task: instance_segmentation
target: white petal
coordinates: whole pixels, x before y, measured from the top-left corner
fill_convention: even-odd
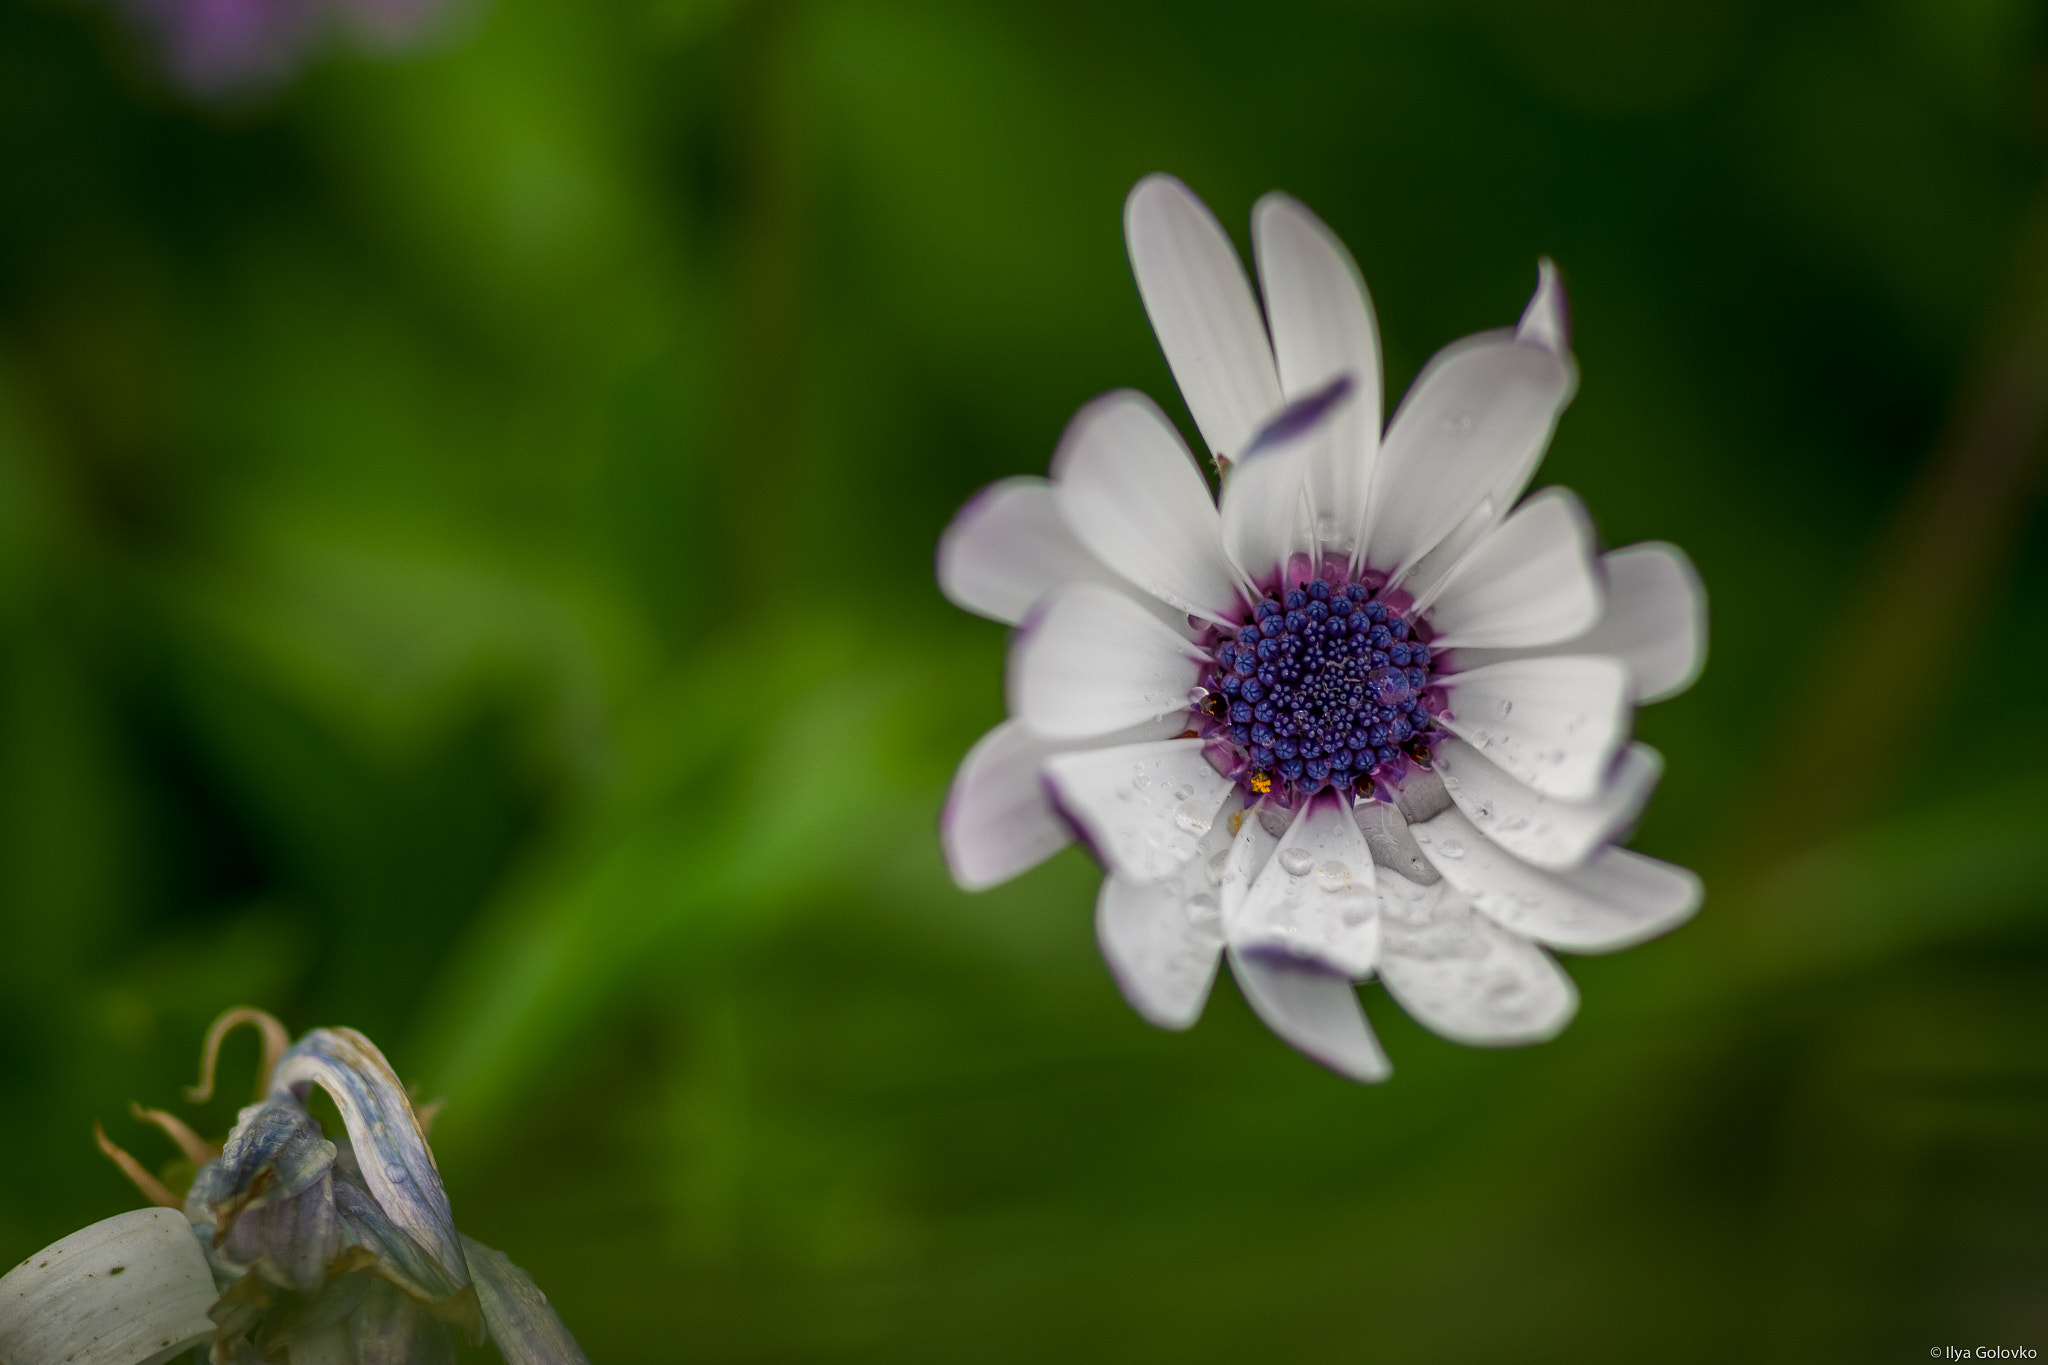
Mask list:
[[[1391,884],[1396,887],[1408,883],[1434,883],[1439,876],[1423,857],[1408,828],[1408,823],[1397,806],[1381,801],[1364,801],[1354,805],[1353,814],[1372,854],[1376,868],[1391,870],[1399,875],[1391,878],[1376,872],[1375,883],[1382,890]]]
[[[1136,881],[1155,881],[1175,873],[1195,856],[1234,785],[1208,764],[1202,740],[1191,738],[1056,755],[1043,765],[1062,809],[1086,832],[1091,844],[1113,872]]]
[[[1081,745],[1037,737],[1015,717],[992,729],[966,754],[954,778],[940,822],[941,840],[948,866],[957,884],[969,891],[979,891],[1011,879],[1070,844],[1073,833],[1054,808],[1041,775],[1042,763],[1051,755],[1081,747],[1104,747],[1170,738],[1184,726],[1182,718],[1171,716]]]
[[[1231,967],[1248,1003],[1269,1028],[1305,1055],[1345,1077],[1375,1083],[1390,1077],[1392,1069],[1367,1022],[1354,987],[1346,979],[1308,963],[1244,955],[1231,950]]]
[[[1229,925],[1237,919],[1250,889],[1278,846],[1280,837],[1293,821],[1289,813],[1264,800],[1232,822],[1234,835],[1219,882],[1220,906],[1223,924]]]
[[[1547,489],[1533,496],[1497,527],[1485,534],[1445,579],[1429,616],[1436,648],[1537,646],[1571,638],[1585,632],[1600,618],[1604,592],[1595,561],[1597,547],[1591,523],[1578,499],[1566,489]]]
[[[1452,809],[1412,829],[1419,845],[1441,875],[1480,910],[1507,929],[1560,948],[1587,953],[1617,951],[1661,934],[1692,916],[1703,897],[1699,881],[1690,871],[1623,849],[1607,846],[1581,869],[1565,872],[1543,871],[1517,859],[1486,839],[1459,810]]]
[[[1073,584],[1049,594],[1013,641],[1008,675],[1009,707],[1036,733],[1046,738],[1079,739],[1102,735],[1185,709],[1199,676],[1201,656],[1193,646],[1126,595],[1093,584]]]
[[[1097,901],[1097,929],[1100,945],[1124,996],[1141,1017],[1163,1029],[1186,1029],[1198,1019],[1214,978],[1223,942],[1218,896],[1221,865],[1231,845],[1237,807],[1234,795],[1226,801],[1193,859],[1176,874],[1155,882],[1135,882],[1112,873],[1105,878]]]
[[[1324,546],[1348,554],[1361,530],[1371,467],[1378,448],[1382,406],[1380,349],[1375,316],[1365,283],[1345,246],[1316,216],[1292,197],[1276,193],[1264,196],[1254,208],[1252,223],[1254,247],[1282,392],[1289,399],[1300,398],[1340,376],[1350,376],[1354,386],[1349,408],[1338,415],[1339,432],[1318,451],[1309,474],[1311,499],[1317,511],[1316,534]]]
[[[1382,939],[1379,975],[1387,990],[1413,1017],[1441,1036],[1466,1044],[1501,1046],[1538,1042],[1558,1035],[1576,1012],[1578,997],[1572,981],[1542,949],[1474,911],[1464,897],[1443,880],[1424,887],[1391,872],[1380,879]]]
[[[1106,395],[1085,406],[1069,425],[1052,462],[1059,510],[1076,538],[1104,562],[1149,593],[1189,614],[1220,615],[1236,604],[1236,581],[1222,553],[1219,515],[1205,480],[1171,423],[1145,396],[1126,391]]]
[[[1457,540],[1438,561],[1443,571],[1492,520],[1504,515],[1526,485],[1576,384],[1570,359],[1501,331],[1469,337],[1446,348],[1429,362],[1394,415],[1374,468],[1367,561],[1404,579],[1424,556],[1457,531]],[[1432,584],[1411,577],[1410,589],[1423,594]]]
[[[1461,649],[1455,662],[1459,668],[1475,668],[1506,659],[1568,654],[1604,654],[1621,659],[1631,672],[1637,704],[1650,704],[1687,690],[1703,667],[1707,646],[1707,602],[1704,588],[1688,558],[1675,546],[1661,542],[1647,542],[1608,552],[1602,559],[1607,588],[1605,608],[1597,624],[1579,637],[1537,650]]]
[[[1624,748],[1596,796],[1584,802],[1563,801],[1544,795],[1512,777],[1459,738],[1447,737],[1436,748],[1434,762],[1452,799],[1480,831],[1515,856],[1540,867],[1562,869],[1579,866],[1599,845],[1636,820],[1661,775],[1664,761],[1654,749],[1639,743]]]
[[[991,484],[964,505],[942,535],[937,554],[937,575],[942,592],[958,606],[1010,625],[1018,624],[1037,600],[1050,589],[1078,579],[1114,583],[1116,576],[1082,546],[1058,514],[1051,485],[1042,479],[1018,477]]]
[[[1630,714],[1628,670],[1617,660],[1599,655],[1519,659],[1451,675],[1445,682],[1449,711],[1441,723],[1506,771],[1544,794],[1567,800],[1589,800],[1596,794],[1625,735]]]
[[[1547,257],[1539,260],[1539,283],[1516,328],[1517,340],[1541,346],[1562,358],[1569,355],[1569,326],[1568,307],[1560,276],[1554,262]]]
[[[1694,682],[1705,661],[1707,616],[1705,590],[1691,562],[1677,546],[1650,541],[1614,551],[1604,557],[1608,586],[1608,607],[1597,626],[1574,643],[1575,652],[1610,654],[1622,659],[1635,675],[1637,701],[1643,705],[1679,694]]]
[[[69,1362],[73,1365],[135,1365],[167,1361],[215,1335],[208,1311],[220,1297],[192,1226],[177,1209],[152,1208],[128,1212],[97,1222],[50,1245],[0,1277],[0,1362]]]
[[[1126,200],[1125,215],[1127,246],[1143,302],[1177,383],[1211,453],[1233,459],[1282,400],[1272,350],[1239,257],[1219,223],[1185,185],[1170,176],[1154,174],[1139,182]]]
[[[1289,404],[1264,425],[1225,480],[1222,502],[1223,548],[1245,578],[1262,589],[1272,589],[1295,554],[1312,554],[1316,548],[1315,523],[1319,518],[1310,499],[1309,473],[1340,434],[1337,417],[1348,405],[1351,381],[1341,376],[1331,384]]]
[[[1296,817],[1234,915],[1224,922],[1233,948],[1259,956],[1310,959],[1357,980],[1372,974],[1379,938],[1372,855],[1348,807],[1325,800],[1312,802]]]

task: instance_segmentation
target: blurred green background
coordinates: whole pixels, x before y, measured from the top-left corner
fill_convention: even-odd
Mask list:
[[[235,1002],[366,1030],[444,1111],[434,1137],[461,1225],[531,1270],[595,1360],[1921,1360],[1939,1343],[2048,1347],[2048,525],[2029,509],[2048,350],[2038,346],[2048,25],[2021,0],[1764,3],[855,3],[851,0],[492,0],[429,51],[390,61],[329,53],[288,90],[223,109],[180,100],[99,9],[62,0],[0,0],[0,1265],[139,1200],[90,1142],[94,1119],[154,1166],[173,1152],[126,1104],[176,1105],[207,1020]],[[1285,187],[1345,236],[1375,290],[1394,394],[1438,345],[1515,318],[1547,253],[1570,284],[1584,382],[1540,477],[1581,491],[1609,544],[1672,538],[1697,559],[1714,602],[1713,656],[1699,686],[1639,719],[1670,770],[1635,845],[1702,870],[1710,898],[1694,925],[1617,958],[1569,960],[1585,1006],[1561,1041],[1499,1053],[1441,1043],[1367,987],[1395,1078],[1359,1089],[1297,1057],[1252,1018],[1226,977],[1191,1035],[1154,1032],[1122,1005],[1093,945],[1094,868],[1074,850],[1001,891],[968,898],[946,881],[932,829],[952,764],[1001,711],[1002,631],[941,601],[929,560],[947,517],[981,483],[1043,468],[1065,419],[1094,393],[1131,384],[1179,407],[1122,258],[1121,196],[1155,168],[1185,177],[1240,239],[1255,197]],[[2018,376],[2006,467],[1928,472],[1943,432],[1997,373]],[[248,1039],[230,1048],[234,1091],[195,1116],[224,1133],[254,1062]],[[1918,540],[1896,529],[1951,503],[1964,509]],[[1829,752],[1869,770],[1828,794]],[[1807,737],[1862,715],[1815,760]]]

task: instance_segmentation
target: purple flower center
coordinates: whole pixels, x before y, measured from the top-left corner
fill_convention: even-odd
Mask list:
[[[1432,717],[1442,704],[1430,690],[1434,679],[1432,653],[1408,613],[1382,599],[1373,585],[1313,579],[1258,601],[1233,639],[1226,633],[1201,681],[1208,694],[1197,709],[1238,755],[1247,799],[1275,792],[1286,805],[1326,788],[1372,795],[1376,783],[1394,782],[1410,762],[1428,767],[1432,747],[1441,734]]]

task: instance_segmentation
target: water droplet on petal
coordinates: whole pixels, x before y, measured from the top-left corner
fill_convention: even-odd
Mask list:
[[[1282,868],[1289,875],[1299,877],[1305,876],[1315,867],[1315,859],[1307,850],[1297,847],[1292,847],[1282,851],[1279,855],[1279,861]]]
[[[1175,815],[1174,820],[1176,827],[1186,833],[1197,835],[1205,834],[1209,827],[1209,822],[1186,810],[1182,810]]]
[[[1443,842],[1440,851],[1445,858],[1458,859],[1463,857],[1466,850],[1462,842],[1456,839],[1448,839]]]
[[[1499,717],[1504,718],[1508,717],[1514,708],[1511,699],[1503,698],[1497,702],[1496,710]]]
[[[1182,785],[1173,792],[1173,799],[1178,802],[1183,802],[1191,798],[1194,793],[1193,785]]]

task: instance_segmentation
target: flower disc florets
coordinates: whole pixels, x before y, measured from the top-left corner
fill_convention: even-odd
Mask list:
[[[1206,693],[1198,710],[1211,723],[1210,735],[1225,739],[1240,759],[1237,779],[1251,798],[1272,794],[1285,805],[1327,789],[1370,796],[1378,783],[1395,783],[1408,763],[1428,767],[1442,698],[1431,690],[1435,673],[1425,625],[1411,618],[1396,593],[1391,600],[1372,582],[1313,576],[1262,598],[1234,634],[1223,633],[1201,682]]]

